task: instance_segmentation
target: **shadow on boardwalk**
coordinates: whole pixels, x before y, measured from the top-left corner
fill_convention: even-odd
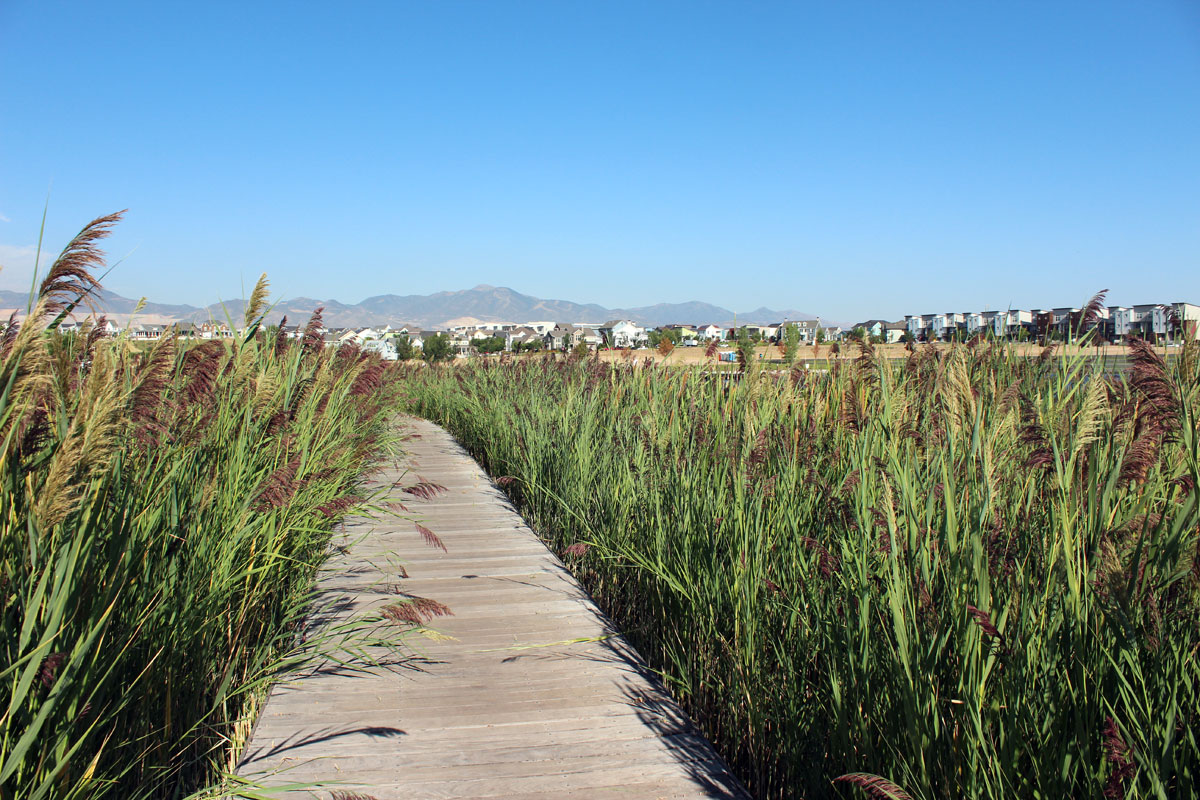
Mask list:
[[[346,536],[355,538],[332,559],[317,588],[327,602],[310,624],[334,628],[398,598],[397,592],[446,604],[454,615],[437,619],[437,630],[408,640],[419,647],[412,654],[381,656],[373,665],[328,660],[277,686],[265,705],[238,772],[242,777],[264,783],[307,784],[310,788],[282,792],[278,797],[329,797],[332,789],[379,798],[538,798],[618,796],[624,798],[747,798],[747,793],[641,659],[559,561],[543,545],[478,466],[446,432],[425,421],[411,421],[420,436],[409,441],[412,470],[383,471],[380,482],[432,481],[448,489],[441,497],[404,499],[414,513],[447,547],[427,548],[410,519],[381,517],[348,520]]]

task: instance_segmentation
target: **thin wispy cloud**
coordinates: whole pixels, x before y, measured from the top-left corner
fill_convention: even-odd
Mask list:
[[[12,222],[10,221],[12,220],[2,213],[0,213],[0,222],[5,223]]]

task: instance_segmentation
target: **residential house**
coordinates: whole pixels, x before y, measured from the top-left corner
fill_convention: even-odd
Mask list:
[[[1081,309],[1074,307],[1060,307],[1050,310],[1049,329],[1066,341],[1072,341],[1076,336],[1081,318]]]
[[[370,327],[358,328],[353,334],[353,339],[356,343],[361,344],[369,341],[381,339],[385,337],[385,331]]]
[[[897,321],[885,323],[883,331],[884,342],[887,344],[893,344],[901,342],[907,329],[906,325],[904,321]]]
[[[449,331],[450,342],[457,356],[465,356],[470,354],[472,350],[474,341],[471,334],[464,332]]]
[[[1133,324],[1134,307],[1124,306],[1108,306],[1109,317],[1105,330],[1105,337],[1111,341],[1117,342],[1122,340],[1129,335]]]
[[[1128,334],[1148,339],[1153,337],[1153,316],[1158,304],[1138,304],[1133,306]]]
[[[498,336],[505,340],[505,351],[513,351],[519,346],[523,346],[534,340],[540,340],[541,336],[532,328],[524,326],[518,326],[518,327],[498,332]]]
[[[543,338],[546,348],[553,350],[565,350],[573,346],[573,339],[576,328],[571,324],[561,323],[556,325],[551,329],[543,334]]]
[[[856,323],[851,328],[852,331],[860,328],[864,329],[867,335],[873,339],[883,339],[887,324],[889,324],[886,320],[878,319],[871,319]]]
[[[820,328],[820,318],[808,320],[800,320],[792,321],[786,324],[795,325],[800,335],[800,341],[805,344],[815,342],[817,338],[817,332]]]
[[[776,327],[753,324],[746,324],[739,327],[738,331],[745,331],[747,335],[752,337],[756,335],[762,340],[770,340],[772,331],[777,331]]]
[[[906,315],[905,322],[907,330],[916,341],[927,341],[930,337],[932,326],[933,314],[917,314],[915,315]]]
[[[161,337],[166,331],[166,326],[159,324],[138,324],[128,329],[130,338],[136,340],[155,340]]]
[[[702,325],[697,327],[698,338],[721,341],[725,339],[725,330],[717,325],[707,324],[709,325]]]
[[[1032,336],[1034,325],[1034,312],[1026,310],[1010,309],[1004,312],[999,312],[993,322],[993,332],[998,337],[1016,338],[1023,335]]]
[[[372,339],[363,343],[362,349],[367,352],[377,353],[383,360],[394,361],[398,359],[398,355],[394,340],[390,337],[385,339]]]
[[[198,326],[199,338],[207,339],[222,338],[226,338],[231,337],[232,333],[227,323],[223,322],[218,322],[210,320],[202,323]]]
[[[670,331],[674,331],[678,332],[680,342],[694,342],[699,336],[698,332],[695,327],[689,325],[679,324],[668,324],[657,329],[664,332]]]
[[[645,329],[629,320],[610,320],[600,327],[599,332],[609,346],[615,348],[636,348],[644,345],[648,338]]]
[[[574,346],[582,342],[590,349],[597,349],[603,345],[603,339],[597,327],[593,326],[575,326],[573,337]]]
[[[967,333],[966,314],[959,312],[949,312],[945,313],[932,315],[929,333],[931,338],[946,340],[957,338],[965,338]]]
[[[1194,304],[1182,302],[1176,302],[1171,304],[1178,321],[1178,330],[1169,330],[1169,335],[1173,338],[1178,337],[1188,340],[1200,340],[1200,306]]]
[[[407,338],[410,344],[415,348],[419,350],[423,347],[423,340],[422,336],[425,332],[421,329],[416,327],[409,327],[403,335]]]
[[[1172,341],[1200,338],[1200,306],[1184,302],[1175,302],[1168,304],[1142,304],[1131,307],[1110,307],[1113,318],[1114,339],[1131,335],[1157,341],[1163,340]]]

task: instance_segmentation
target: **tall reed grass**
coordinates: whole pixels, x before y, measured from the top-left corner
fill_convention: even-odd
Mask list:
[[[838,357],[829,375],[795,373],[787,380],[750,372],[737,381],[695,369],[633,368],[575,359],[413,370],[407,380],[407,407],[449,427],[500,481],[637,644],[759,797],[846,796],[942,798],[1191,797],[1200,785],[1200,512],[1196,488],[1200,472],[1200,361],[1194,344],[1168,364],[1147,344],[1136,342],[1127,373],[1112,376],[1087,357],[1024,359],[998,344],[919,348],[905,363],[877,359],[867,345],[857,357]]]
[[[22,325],[11,319],[0,343],[0,650],[0,702],[0,798],[182,797],[229,768],[229,745],[245,734],[252,702],[283,658],[295,653],[315,570],[326,556],[331,524],[365,495],[359,476],[390,444],[384,418],[391,408],[389,373],[379,360],[344,349],[332,354],[321,343],[319,312],[298,342],[268,334],[262,327],[268,292],[264,275],[247,304],[244,335],[231,341],[186,342],[168,335],[146,346],[104,336],[98,325],[79,333],[58,333],[63,314],[88,301],[103,257],[96,246],[119,217],[115,215],[91,222],[66,248],[47,274]]]

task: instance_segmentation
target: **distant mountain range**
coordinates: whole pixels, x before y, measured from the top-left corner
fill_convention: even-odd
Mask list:
[[[634,308],[606,308],[600,305],[539,298],[522,294],[508,288],[481,285],[467,290],[435,293],[430,295],[378,295],[351,306],[335,300],[319,300],[301,297],[277,302],[267,319],[273,323],[286,314],[290,323],[304,323],[316,307],[324,306],[323,318],[328,327],[345,327],[407,324],[428,328],[439,328],[474,322],[511,322],[542,321],[602,323],[614,319],[629,319],[643,325],[654,326],[674,323],[732,325],[736,314],[729,309],[702,302],[666,303]],[[243,301],[239,300],[202,307],[147,302],[139,313],[177,320],[200,322],[213,318],[223,320],[227,314],[237,322],[243,315]],[[770,323],[785,320],[814,319],[816,315],[793,309],[774,310],[762,307],[752,311],[736,313],[737,323]],[[98,297],[97,307],[108,313],[126,315],[133,312],[138,302],[108,291]],[[26,294],[0,290],[0,307],[25,309]]]

